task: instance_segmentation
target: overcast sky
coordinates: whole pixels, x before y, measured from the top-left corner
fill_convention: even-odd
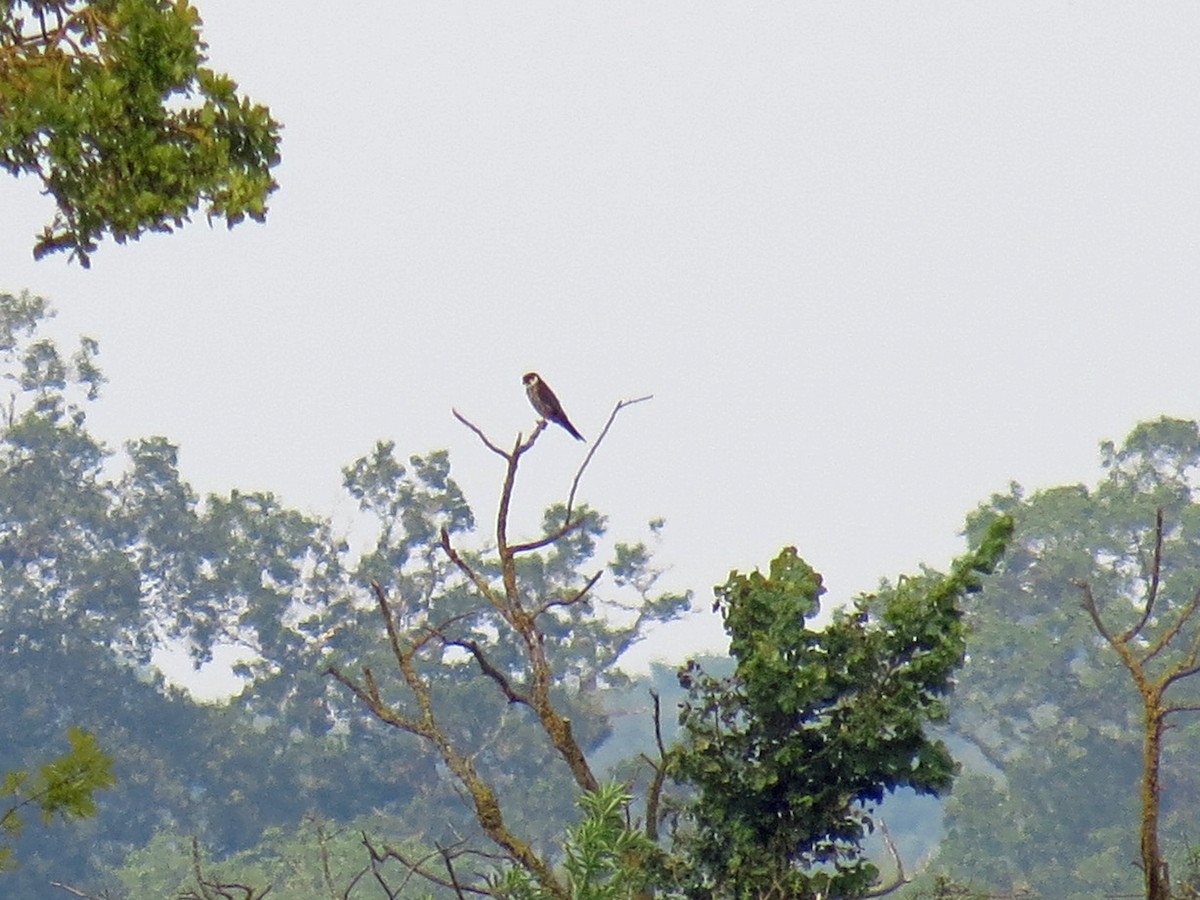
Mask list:
[[[47,294],[59,309],[58,334],[96,336],[110,382],[92,425],[109,442],[161,432],[181,444],[183,473],[199,490],[271,489],[291,504],[348,521],[354,506],[340,494],[340,468],[386,437],[405,454],[446,447],[481,519],[492,519],[500,463],[450,416],[455,406],[503,443],[535,424],[519,376],[534,368],[553,386],[580,431],[593,438],[617,400],[653,392],[654,402],[627,409],[589,471],[581,493],[632,538],[656,515],[668,520],[660,555],[673,587],[696,588],[701,607],[730,569],[764,566],[783,544],[796,544],[839,600],[925,562],[941,568],[960,550],[963,515],[1014,479],[1031,488],[1096,479],[1098,441],[1122,438],[1140,418],[1200,414],[1200,4],[1061,3],[468,3],[316,3],[197,0],[212,61],[285,124],[283,159],[267,224],[210,229],[202,218],[179,234],[100,248],[87,271],[61,257],[32,262],[32,237],[52,214],[33,181],[0,181],[0,288]],[[517,531],[532,535],[542,503],[562,497],[586,447],[553,430],[528,462]],[[673,654],[721,645],[719,623],[708,613],[660,646]]]

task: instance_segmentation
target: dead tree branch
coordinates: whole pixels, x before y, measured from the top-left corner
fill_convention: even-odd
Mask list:
[[[378,849],[363,832],[362,841],[369,853],[376,880],[390,897],[397,897],[413,875],[442,887],[454,890],[459,898],[469,894],[481,896],[493,896],[495,891],[485,885],[468,885],[461,883],[453,869],[453,860],[464,855],[480,856],[490,862],[507,861],[508,857],[497,856],[467,849],[447,848],[437,845],[435,850],[418,859],[411,859],[399,851],[386,845]],[[404,880],[398,889],[393,890],[384,879],[382,867],[388,860],[394,860],[407,870]],[[451,872],[449,879],[428,867],[428,863],[439,857]]]
[[[906,875],[900,854],[885,821],[881,819],[879,823],[882,837],[886,847],[896,867],[896,874],[893,880],[885,885],[870,890],[861,896],[868,898],[882,897],[892,893],[910,882],[911,878]]]
[[[1139,621],[1121,635],[1121,642],[1127,642],[1140,633],[1150,619],[1155,602],[1157,598],[1160,581],[1162,548],[1163,542],[1163,511],[1160,507],[1156,512],[1155,533],[1153,552],[1153,558],[1150,570],[1150,584],[1142,615]]]
[[[509,543],[510,507],[520,463],[547,426],[542,420],[526,440],[520,433],[507,451],[455,409],[452,414],[490,450],[506,462],[495,522],[496,553],[499,565],[499,584],[469,561],[452,545],[448,528],[441,528],[440,544],[449,559],[482,601],[473,612],[401,632],[386,590],[376,581],[370,585],[385,627],[389,647],[407,698],[400,707],[384,697],[371,669],[364,665],[357,677],[332,664],[325,672],[349,690],[377,720],[422,739],[435,749],[451,773],[455,787],[465,793],[473,805],[476,819],[489,839],[503,851],[502,860],[526,870],[549,896],[566,899],[569,893],[549,865],[506,826],[495,791],[476,771],[473,758],[456,745],[435,712],[430,681],[421,675],[418,665],[428,659],[432,642],[466,651],[509,703],[520,703],[533,710],[552,747],[565,762],[580,790],[595,791],[600,787],[566,717],[560,713],[551,696],[555,682],[538,617],[555,607],[570,607],[582,602],[601,577],[599,572],[569,596],[538,600],[525,596],[518,581],[517,556],[553,545],[586,524],[584,515],[572,521],[571,512],[581,477],[622,408],[651,398],[619,401],[573,479],[563,523],[533,541]],[[391,848],[375,848],[364,834],[364,843],[371,856],[370,873],[390,897],[396,896],[379,871],[386,860],[393,858],[413,874],[459,895],[493,893],[492,889],[464,884],[455,870],[455,860],[466,852],[438,846],[438,853],[413,861]],[[482,643],[451,629],[458,623],[490,608],[498,617],[494,624],[511,629],[522,661],[509,670],[511,663],[495,665]],[[429,864],[439,854],[447,875],[433,871]]]
[[[538,607],[534,614],[535,618],[543,614],[550,609],[556,607],[570,607],[584,599],[599,580],[603,573],[598,572],[585,583],[583,587],[569,598],[562,600],[548,600]]]
[[[202,868],[202,858],[198,838],[194,835],[191,840],[192,850],[192,868],[197,887],[179,896],[179,900],[261,900],[269,894],[273,886],[272,884],[260,890],[247,885],[235,882],[219,882],[205,878]]]
[[[658,751],[658,761],[652,760],[644,753],[641,758],[648,763],[654,773],[647,790],[646,808],[645,836],[652,841],[658,841],[659,808],[666,779],[668,777],[671,754],[667,749],[662,735],[661,718],[661,700],[659,694],[651,688],[650,692],[653,702],[653,715],[655,738]]]
[[[471,653],[482,673],[494,681],[510,703],[519,703],[527,706],[531,705],[528,697],[513,688],[508,678],[488,660],[477,642],[471,640],[451,639],[445,639],[446,645],[459,647]]]
[[[56,881],[50,881],[49,884],[54,887],[58,888],[76,897],[83,898],[86,900],[103,900],[103,898],[85,892],[68,884]]]
[[[1193,710],[1193,704],[1169,704],[1165,698],[1167,690],[1175,683],[1200,672],[1200,631],[1193,637],[1189,646],[1172,664],[1152,673],[1149,666],[1195,618],[1200,608],[1200,588],[1175,614],[1173,621],[1144,649],[1137,639],[1152,620],[1161,582],[1163,538],[1163,512],[1161,508],[1156,513],[1152,569],[1149,574],[1147,592],[1138,621],[1127,630],[1115,634],[1105,623],[1090,583],[1083,581],[1074,582],[1082,593],[1082,605],[1098,632],[1116,652],[1133,680],[1142,701],[1143,736],[1141,800],[1142,804],[1140,835],[1141,864],[1147,900],[1167,900],[1170,895],[1168,868],[1162,857],[1158,833],[1161,798],[1160,775],[1161,759],[1167,716],[1172,713]]]
[[[514,554],[536,550],[554,543],[584,524],[585,519],[581,518],[573,521],[569,521],[554,532],[534,541],[513,545],[508,549]]]
[[[485,447],[503,458],[507,458],[508,454],[491,442],[480,428],[470,421],[455,409],[451,409],[455,418],[473,432],[478,437]],[[520,440],[520,435],[518,435],[518,443]]]
[[[653,395],[646,395],[635,399],[619,401],[614,407],[603,429],[590,448],[573,479],[567,502],[564,520],[569,522],[574,505],[574,501],[581,478],[612,426],[619,412],[626,407],[653,399]]]
[[[563,890],[549,867],[526,842],[517,837],[506,825],[494,790],[478,773],[471,758],[456,746],[436,719],[429,683],[417,671],[415,654],[425,641],[437,636],[436,632],[427,632],[424,638],[405,647],[396,629],[388,598],[383,588],[374,582],[373,588],[388,635],[389,643],[403,681],[415,703],[416,711],[410,714],[394,708],[383,700],[370,670],[364,667],[361,681],[352,678],[336,666],[327,667],[326,673],[349,689],[379,721],[423,739],[434,747],[457,782],[469,795],[477,819],[487,836],[512,859],[532,874],[545,888],[556,896],[562,895]]]

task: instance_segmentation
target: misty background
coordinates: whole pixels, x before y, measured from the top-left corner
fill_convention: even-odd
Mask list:
[[[1200,206],[1199,8],[1076,3],[776,5],[341,4],[202,0],[210,60],[285,124],[282,163],[267,225],[211,229],[199,220],[177,235],[101,247],[87,271],[59,256],[34,264],[29,248],[52,208],[31,179],[0,182],[0,267],[6,287],[48,295],[60,312],[52,334],[96,336],[109,383],[88,421],[111,444],[161,432],[180,445],[182,473],[198,490],[259,489],[353,527],[355,504],[341,492],[340,468],[386,437],[405,455],[445,447],[481,522],[492,518],[500,465],[450,414],[455,407],[504,445],[535,423],[519,380],[527,369],[542,373],[584,435],[594,438],[616,401],[653,392],[654,401],[625,410],[587,474],[580,496],[610,516],[614,535],[638,534],[657,515],[668,520],[658,560],[671,567],[669,587],[696,589],[699,614],[642,653],[670,657],[725,646],[707,591],[731,570],[764,566],[782,544],[796,544],[840,600],[921,562],[943,567],[960,547],[963,515],[1014,479],[1031,488],[1092,478],[1100,439],[1120,439],[1140,417],[1196,414]],[[532,535],[542,505],[563,496],[586,448],[552,431],[526,469],[515,524]]]

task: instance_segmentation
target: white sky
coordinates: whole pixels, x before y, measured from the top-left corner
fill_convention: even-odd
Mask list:
[[[284,159],[267,226],[209,229],[202,219],[176,235],[101,247],[88,271],[59,258],[32,262],[32,238],[51,214],[34,181],[0,181],[0,290],[31,289],[55,301],[59,334],[97,336],[110,383],[92,421],[109,441],[162,432],[181,444],[183,473],[199,490],[272,489],[290,504],[349,520],[338,469],[387,437],[405,454],[446,447],[482,521],[491,521],[500,464],[450,417],[453,405],[505,443],[535,422],[518,379],[529,368],[543,373],[584,435],[595,436],[616,400],[653,392],[654,402],[627,410],[584,481],[583,498],[611,515],[615,533],[633,536],[654,515],[668,519],[661,556],[674,587],[695,587],[702,608],[731,568],[763,567],[783,544],[797,544],[839,600],[924,561],[942,567],[962,546],[957,533],[968,510],[1015,479],[1032,488],[1095,478],[1097,441],[1120,438],[1142,417],[1200,415],[1200,5],[1099,2],[779,4],[345,3],[337,8],[292,0],[198,0],[212,61],[285,123]],[[542,503],[562,496],[585,447],[554,431],[541,441],[519,491],[527,534]],[[670,655],[723,644],[718,622],[708,613],[655,646]]]

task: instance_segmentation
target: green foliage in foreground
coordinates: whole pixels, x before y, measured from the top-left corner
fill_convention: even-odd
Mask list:
[[[957,767],[945,744],[926,735],[926,725],[946,719],[945,697],[966,649],[960,601],[980,589],[980,576],[994,569],[1011,534],[1013,521],[1001,515],[990,524],[977,549],[955,563],[949,576],[930,572],[905,579],[834,613],[832,622],[821,630],[810,627],[823,589],[820,576],[789,547],[774,560],[767,575],[734,573],[716,592],[737,670],[729,678],[711,678],[692,663],[680,676],[690,695],[680,718],[687,736],[672,765],[675,777],[698,792],[686,815],[695,831],[682,842],[682,883],[688,897],[766,897],[855,896],[873,887],[880,873],[863,855],[862,840],[873,825],[870,811],[887,793],[903,787],[937,795],[950,787]]]
[[[149,231],[171,231],[202,206],[209,219],[222,216],[230,227],[247,217],[263,220],[268,196],[277,187],[270,170],[278,163],[279,127],[265,107],[246,100],[229,77],[206,67],[198,11],[187,3],[164,0],[6,0],[0,7],[0,167],[15,176],[35,175],[58,206],[54,219],[35,242],[34,257],[66,250],[86,267],[99,239],[108,233],[120,243]]]
[[[651,863],[660,854],[655,844],[628,824],[629,805],[633,798],[621,785],[607,784],[595,792],[583,794],[578,801],[585,818],[568,831],[563,846],[563,862],[564,880],[574,900],[622,900],[638,896],[650,886],[653,877]],[[554,900],[555,896],[542,888],[523,870],[510,869],[498,890],[499,895],[519,900]]]
[[[8,798],[8,806],[0,815],[0,826],[7,835],[19,835],[27,823],[22,813],[30,809],[38,810],[44,823],[49,826],[57,817],[63,821],[94,816],[96,812],[95,792],[114,786],[116,779],[112,773],[113,760],[100,750],[93,736],[77,728],[70,728],[67,734],[71,747],[70,751],[40,766],[37,771],[13,770],[5,773],[0,781],[0,798]],[[11,848],[0,845],[0,872],[13,866]]]

